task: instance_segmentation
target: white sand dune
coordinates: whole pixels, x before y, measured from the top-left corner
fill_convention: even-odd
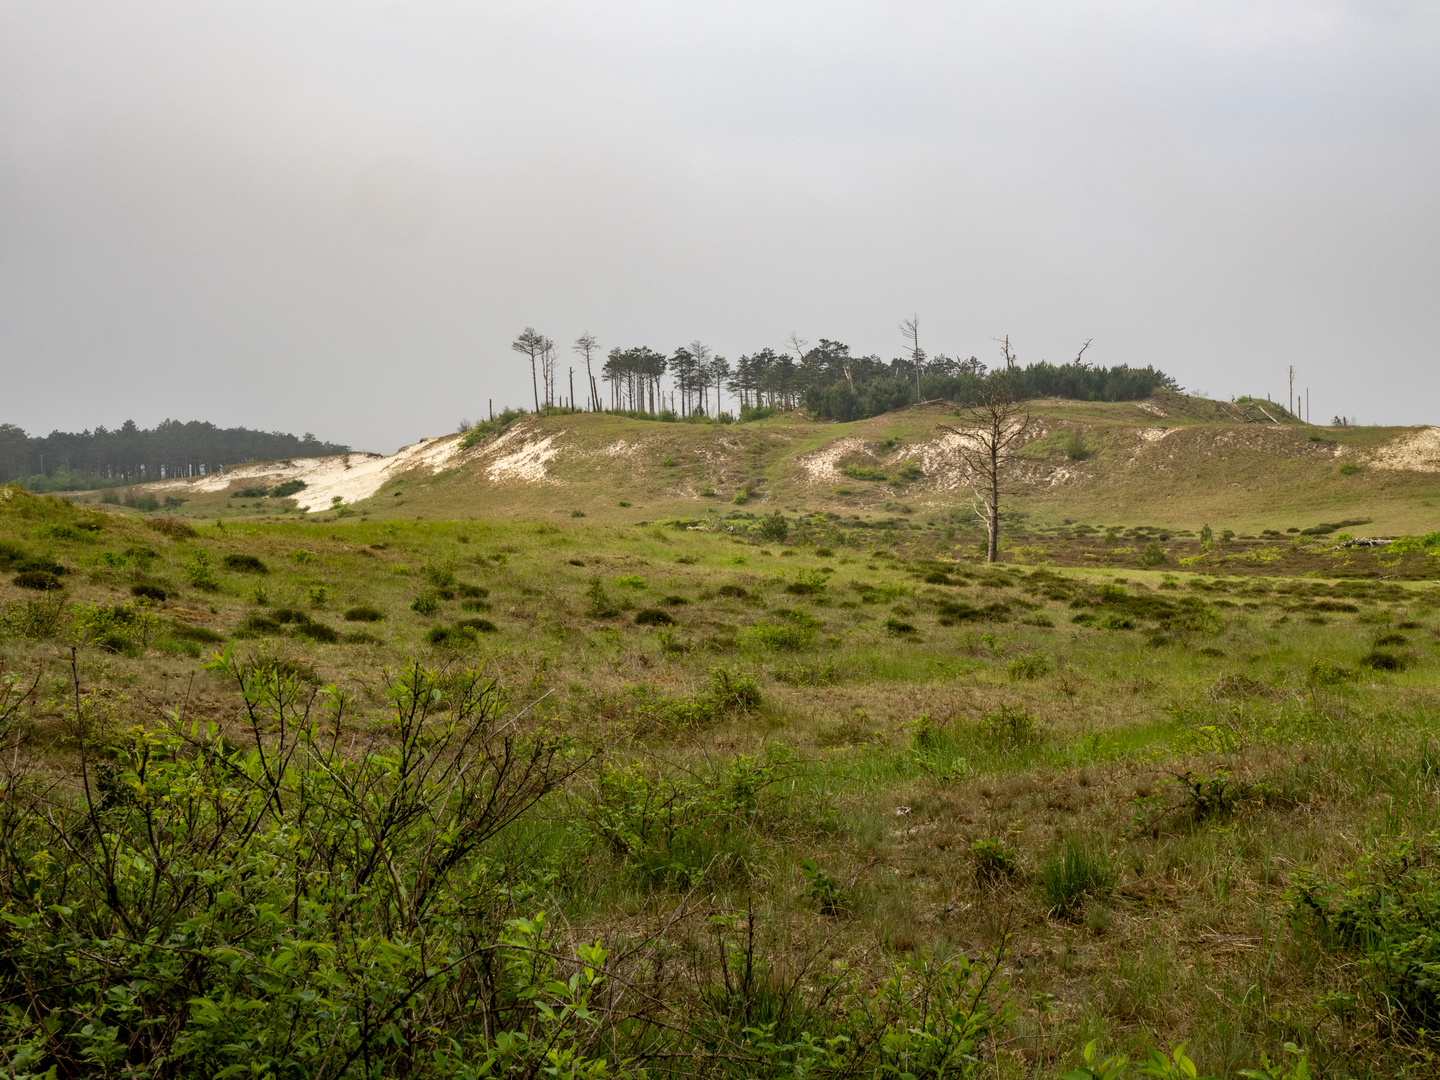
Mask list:
[[[404,473],[420,469],[434,475],[458,452],[459,434],[421,440],[388,456],[369,453],[354,453],[316,458],[300,458],[228,467],[222,472],[200,477],[155,482],[145,487],[156,492],[181,489],[216,492],[250,480],[269,488],[289,480],[302,480],[307,486],[293,497],[298,506],[311,511],[329,508],[336,496],[347,504],[368,498],[389,480]]]

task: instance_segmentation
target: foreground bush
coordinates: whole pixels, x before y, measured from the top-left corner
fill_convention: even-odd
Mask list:
[[[255,745],[238,749],[210,725],[173,723],[155,730],[131,729],[108,761],[96,755],[84,706],[75,721],[84,781],[72,799],[14,774],[5,778],[1,810],[0,889],[7,926],[0,943],[4,1027],[11,1075],[108,1076],[473,1076],[516,1068],[528,1075],[552,1052],[585,1063],[578,1039],[604,950],[590,950],[577,977],[556,989],[541,922],[507,922],[509,900],[482,854],[486,844],[563,778],[567,768],[554,741],[524,738],[502,722],[496,688],[471,670],[448,676],[414,665],[387,677],[389,745],[352,759],[342,752],[351,735],[347,703],[337,692],[317,692],[275,667],[243,670],[227,655],[208,666],[240,683]]]

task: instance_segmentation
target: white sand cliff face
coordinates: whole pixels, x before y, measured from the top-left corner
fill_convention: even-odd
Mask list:
[[[307,486],[292,497],[299,507],[311,511],[329,508],[337,497],[348,504],[370,497],[390,479],[411,471],[439,472],[458,452],[459,434],[421,440],[388,456],[366,453],[356,453],[317,458],[299,458],[230,467],[222,472],[200,477],[154,482],[146,487],[157,492],[180,489],[215,492],[251,481],[269,488],[290,480],[302,480]]]

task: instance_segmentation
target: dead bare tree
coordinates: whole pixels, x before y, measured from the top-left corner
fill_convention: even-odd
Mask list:
[[[997,562],[1002,497],[1014,493],[1009,484],[1011,467],[1025,444],[1035,432],[1036,423],[1025,402],[1016,401],[1004,383],[984,389],[978,400],[960,409],[965,428],[942,428],[957,437],[957,453],[966,472],[966,482],[974,494],[976,511],[984,520],[988,535],[987,562]]]
[[[592,368],[592,357],[598,346],[598,342],[595,336],[585,331],[574,343],[571,348],[575,352],[583,356],[586,366],[587,385],[589,386],[590,405],[591,411],[599,411],[600,404]]]
[[[920,379],[922,362],[924,358],[924,354],[918,343],[918,314],[902,322],[899,327],[904,337],[909,340],[911,356],[915,368],[917,404],[922,400]]]

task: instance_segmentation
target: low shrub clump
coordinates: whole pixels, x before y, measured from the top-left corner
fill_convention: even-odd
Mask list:
[[[340,640],[340,634],[332,627],[313,619],[308,613],[295,609],[281,608],[269,613],[251,613],[242,626],[242,631],[248,635],[281,634],[286,632],[321,643],[333,643]]]
[[[224,556],[222,563],[227,570],[244,573],[269,574],[269,568],[262,560],[255,556],[247,554],[232,553]]]
[[[384,614],[374,607],[369,605],[362,604],[349,608],[344,612],[343,617],[346,621],[357,622],[376,622],[384,619]]]

